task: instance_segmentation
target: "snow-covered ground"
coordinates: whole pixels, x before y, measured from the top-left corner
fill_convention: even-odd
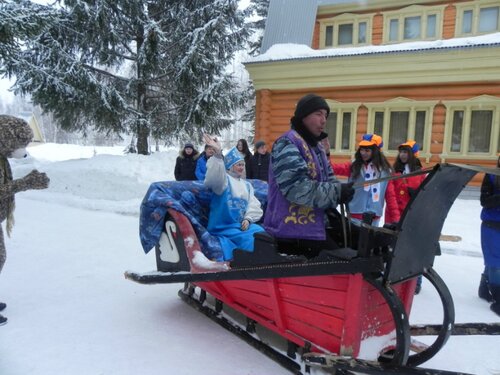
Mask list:
[[[189,307],[176,296],[181,285],[141,285],[125,280],[122,273],[126,270],[147,271],[155,269],[154,253],[143,255],[138,236],[138,211],[141,200],[151,182],[172,179],[177,150],[171,149],[147,157],[133,154],[123,155],[122,148],[89,148],[67,145],[46,144],[29,149],[32,157],[21,161],[11,160],[15,176],[21,177],[34,167],[49,174],[51,184],[48,190],[21,193],[17,195],[16,224],[11,238],[6,239],[8,259],[0,278],[0,300],[9,304],[3,314],[9,318],[8,324],[0,328],[0,375],[42,375],[65,374],[75,375],[198,374],[287,374],[285,370],[257,351]],[[474,200],[456,200],[442,233],[462,236],[461,242],[442,242],[443,256],[437,258],[435,267],[447,283],[455,300],[457,322],[500,322],[499,318],[489,310],[488,304],[476,298],[477,286],[482,267],[479,233],[479,203]],[[424,366],[479,374],[500,374],[499,336],[455,336],[450,339],[443,350]],[[441,315],[438,298],[425,280],[422,292],[416,298],[411,323],[438,323]]]

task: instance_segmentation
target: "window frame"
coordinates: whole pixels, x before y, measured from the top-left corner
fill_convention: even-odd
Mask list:
[[[398,149],[388,150],[390,129],[390,112],[409,112],[408,129],[408,139],[414,139],[416,126],[417,112],[426,112],[426,117],[424,127],[423,141],[421,145],[420,157],[424,157],[428,161],[431,156],[430,146],[431,142],[434,109],[439,101],[418,101],[402,97],[400,97],[383,102],[369,103],[364,104],[368,110],[368,114],[367,133],[373,133],[375,125],[375,117],[377,112],[383,112],[384,114],[382,129],[382,134],[378,134],[383,137],[384,146],[383,150],[385,155],[397,157]]]
[[[372,24],[373,14],[364,14],[344,13],[340,15],[320,20],[319,45],[319,49],[338,48],[371,45],[372,39]],[[348,24],[353,24],[353,31],[352,36],[353,40],[353,44],[338,44],[339,26]],[[359,25],[364,22],[366,23],[366,40],[363,44],[358,42],[359,34]],[[331,25],[333,28],[332,46],[326,46],[326,28]]]
[[[456,8],[456,18],[455,37],[465,37],[470,36],[485,35],[497,32],[500,32],[500,5],[497,0],[479,0],[475,2],[471,2],[461,3],[455,4]],[[479,32],[479,24],[480,10],[484,8],[490,8],[495,7],[499,8],[498,20],[497,25],[497,29],[493,31]],[[468,10],[472,11],[472,25],[470,33],[466,33],[462,32],[463,26],[464,17],[464,12]]]
[[[357,122],[358,110],[362,103],[344,103],[329,99],[326,100],[331,109],[330,114],[334,112],[337,113],[336,127],[335,144],[331,143],[330,152],[335,155],[342,156],[352,156],[356,150],[356,138]],[[344,113],[351,113],[350,131],[349,138],[349,149],[342,149],[342,132]],[[328,140],[331,140],[330,135]]]
[[[489,158],[493,159],[497,158],[497,153],[500,146],[499,134],[500,130],[500,98],[487,95],[482,95],[467,100],[453,101],[443,101],[442,103],[446,108],[445,130],[443,144],[443,151],[440,157],[444,160],[448,158],[459,159],[463,158],[483,160]],[[470,141],[471,121],[472,111],[479,110],[493,111],[490,139],[489,152],[468,152]],[[461,151],[457,152],[451,150],[451,140],[452,136],[453,118],[455,111],[464,111],[464,120],[462,125],[461,146]]]
[[[431,40],[437,40],[442,39],[444,13],[445,5],[430,6],[420,5],[410,5],[410,6],[397,10],[384,12],[382,13],[384,18],[383,25],[383,43],[386,44]],[[412,39],[404,39],[404,29],[405,19],[412,17],[421,17],[420,30],[420,37]],[[436,21],[435,28],[436,32],[433,37],[427,37],[427,27],[428,16],[436,15]],[[392,20],[398,20],[398,25],[397,40],[390,40],[390,25]]]

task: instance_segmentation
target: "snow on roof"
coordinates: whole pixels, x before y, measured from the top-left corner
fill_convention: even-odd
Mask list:
[[[358,47],[335,48],[316,50],[301,44],[276,44],[269,48],[266,53],[257,56],[246,61],[246,64],[276,61],[304,59],[321,58],[342,57],[377,54],[427,51],[431,50],[454,49],[477,47],[500,46],[500,32],[485,35],[470,37],[448,39],[446,40],[426,41],[410,42],[387,45],[374,45]]]

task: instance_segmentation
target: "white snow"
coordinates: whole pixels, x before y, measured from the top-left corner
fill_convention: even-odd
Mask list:
[[[500,33],[490,34],[472,37],[456,38],[444,40],[408,42],[388,45],[374,45],[355,47],[351,47],[333,48],[317,50],[305,45],[288,43],[278,44],[274,45],[261,55],[248,59],[247,63],[251,63],[295,59],[313,58],[324,57],[335,57],[381,53],[402,52],[451,48],[481,46],[496,45],[500,45]]]
[[[51,181],[49,190],[24,192],[17,195],[15,216],[16,222],[11,238],[6,238],[8,259],[0,278],[0,299],[9,305],[2,314],[10,318],[7,325],[0,327],[0,375],[42,375],[65,374],[77,375],[196,374],[284,374],[288,372],[257,351],[182,302],[176,294],[182,285],[140,285],[124,279],[123,272],[127,270],[146,272],[155,270],[155,254],[143,255],[138,236],[138,214],[140,202],[151,182],[172,179],[177,150],[171,149],[147,157],[133,154],[123,155],[122,148],[106,149],[97,147],[89,149],[81,146],[47,144],[29,149],[32,157],[21,161],[11,160],[15,177],[21,177],[34,167],[49,174]],[[447,283],[454,298],[457,322],[500,322],[499,318],[489,310],[488,304],[477,297],[477,288],[482,266],[479,232],[479,203],[475,200],[458,200],[453,206],[442,233],[462,236],[462,242],[442,242],[443,256],[437,258],[435,267]],[[498,336],[455,336],[450,339],[444,349],[423,367],[460,371],[483,375],[500,373],[500,357],[498,349]],[[423,290],[415,299],[411,323],[438,323],[441,318],[441,309],[437,295],[424,279]],[[428,342],[427,337],[418,340]]]

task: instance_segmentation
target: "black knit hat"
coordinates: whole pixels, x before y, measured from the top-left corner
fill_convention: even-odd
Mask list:
[[[330,111],[330,108],[325,99],[317,95],[313,94],[307,94],[300,99],[297,104],[295,111],[294,116],[297,120],[301,120],[305,117],[314,112],[320,109],[325,109],[327,112],[327,117]]]
[[[191,143],[187,143],[184,145],[184,149],[189,148],[193,149],[194,151],[194,145]]]

